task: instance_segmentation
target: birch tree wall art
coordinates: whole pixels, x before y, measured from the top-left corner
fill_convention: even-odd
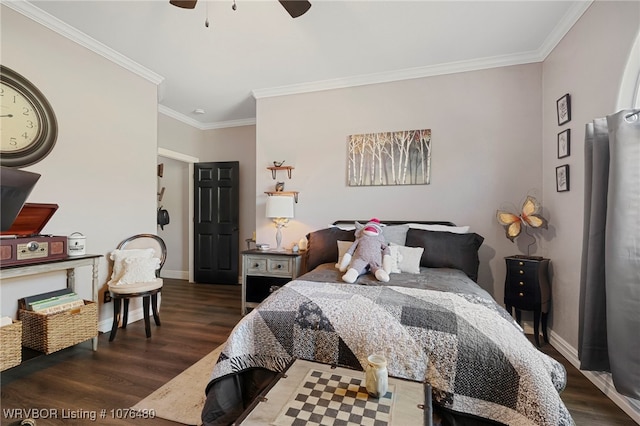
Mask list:
[[[349,186],[417,185],[418,184],[430,184],[431,154],[431,129],[411,130],[351,135],[347,137],[348,151],[347,181]]]

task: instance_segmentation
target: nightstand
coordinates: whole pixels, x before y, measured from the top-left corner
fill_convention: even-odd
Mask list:
[[[551,296],[549,278],[549,260],[542,257],[516,255],[506,257],[506,272],[504,301],[507,311],[513,315],[511,308],[515,308],[517,323],[521,322],[521,310],[534,311],[534,336],[536,345],[540,348],[539,337],[539,325],[541,321],[544,342],[548,343],[547,326],[547,317],[549,310]]]
[[[255,250],[247,250],[242,252],[242,263],[243,267],[242,286],[242,309],[241,311],[243,315],[247,313],[247,309],[256,307],[275,290],[297,277],[301,274],[302,258],[300,254],[289,251]]]

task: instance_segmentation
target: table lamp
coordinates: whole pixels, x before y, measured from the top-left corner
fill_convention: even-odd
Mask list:
[[[271,218],[277,227],[276,238],[277,246],[276,251],[281,251],[285,250],[281,247],[282,239],[282,235],[281,228],[287,225],[289,219],[294,217],[294,199],[290,196],[286,196],[272,195],[267,198],[266,211],[266,217]]]

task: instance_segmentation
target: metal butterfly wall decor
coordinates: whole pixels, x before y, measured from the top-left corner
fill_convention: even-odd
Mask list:
[[[522,226],[536,228],[542,228],[547,229],[548,225],[547,220],[540,215],[541,206],[537,200],[533,196],[528,196],[523,204],[520,215],[501,210],[497,210],[497,220],[505,228],[506,236],[509,239],[513,242],[516,237],[519,236],[522,230]]]

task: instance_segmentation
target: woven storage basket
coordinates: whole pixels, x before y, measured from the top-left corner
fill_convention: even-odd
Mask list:
[[[35,350],[49,354],[98,336],[97,323],[97,304],[91,301],[85,300],[85,305],[78,308],[74,308],[63,312],[51,314],[44,314],[26,310],[19,310],[19,319],[23,322],[22,345]]]
[[[0,372],[20,364],[22,360],[22,323],[19,321],[15,321],[10,325],[0,327]]]

